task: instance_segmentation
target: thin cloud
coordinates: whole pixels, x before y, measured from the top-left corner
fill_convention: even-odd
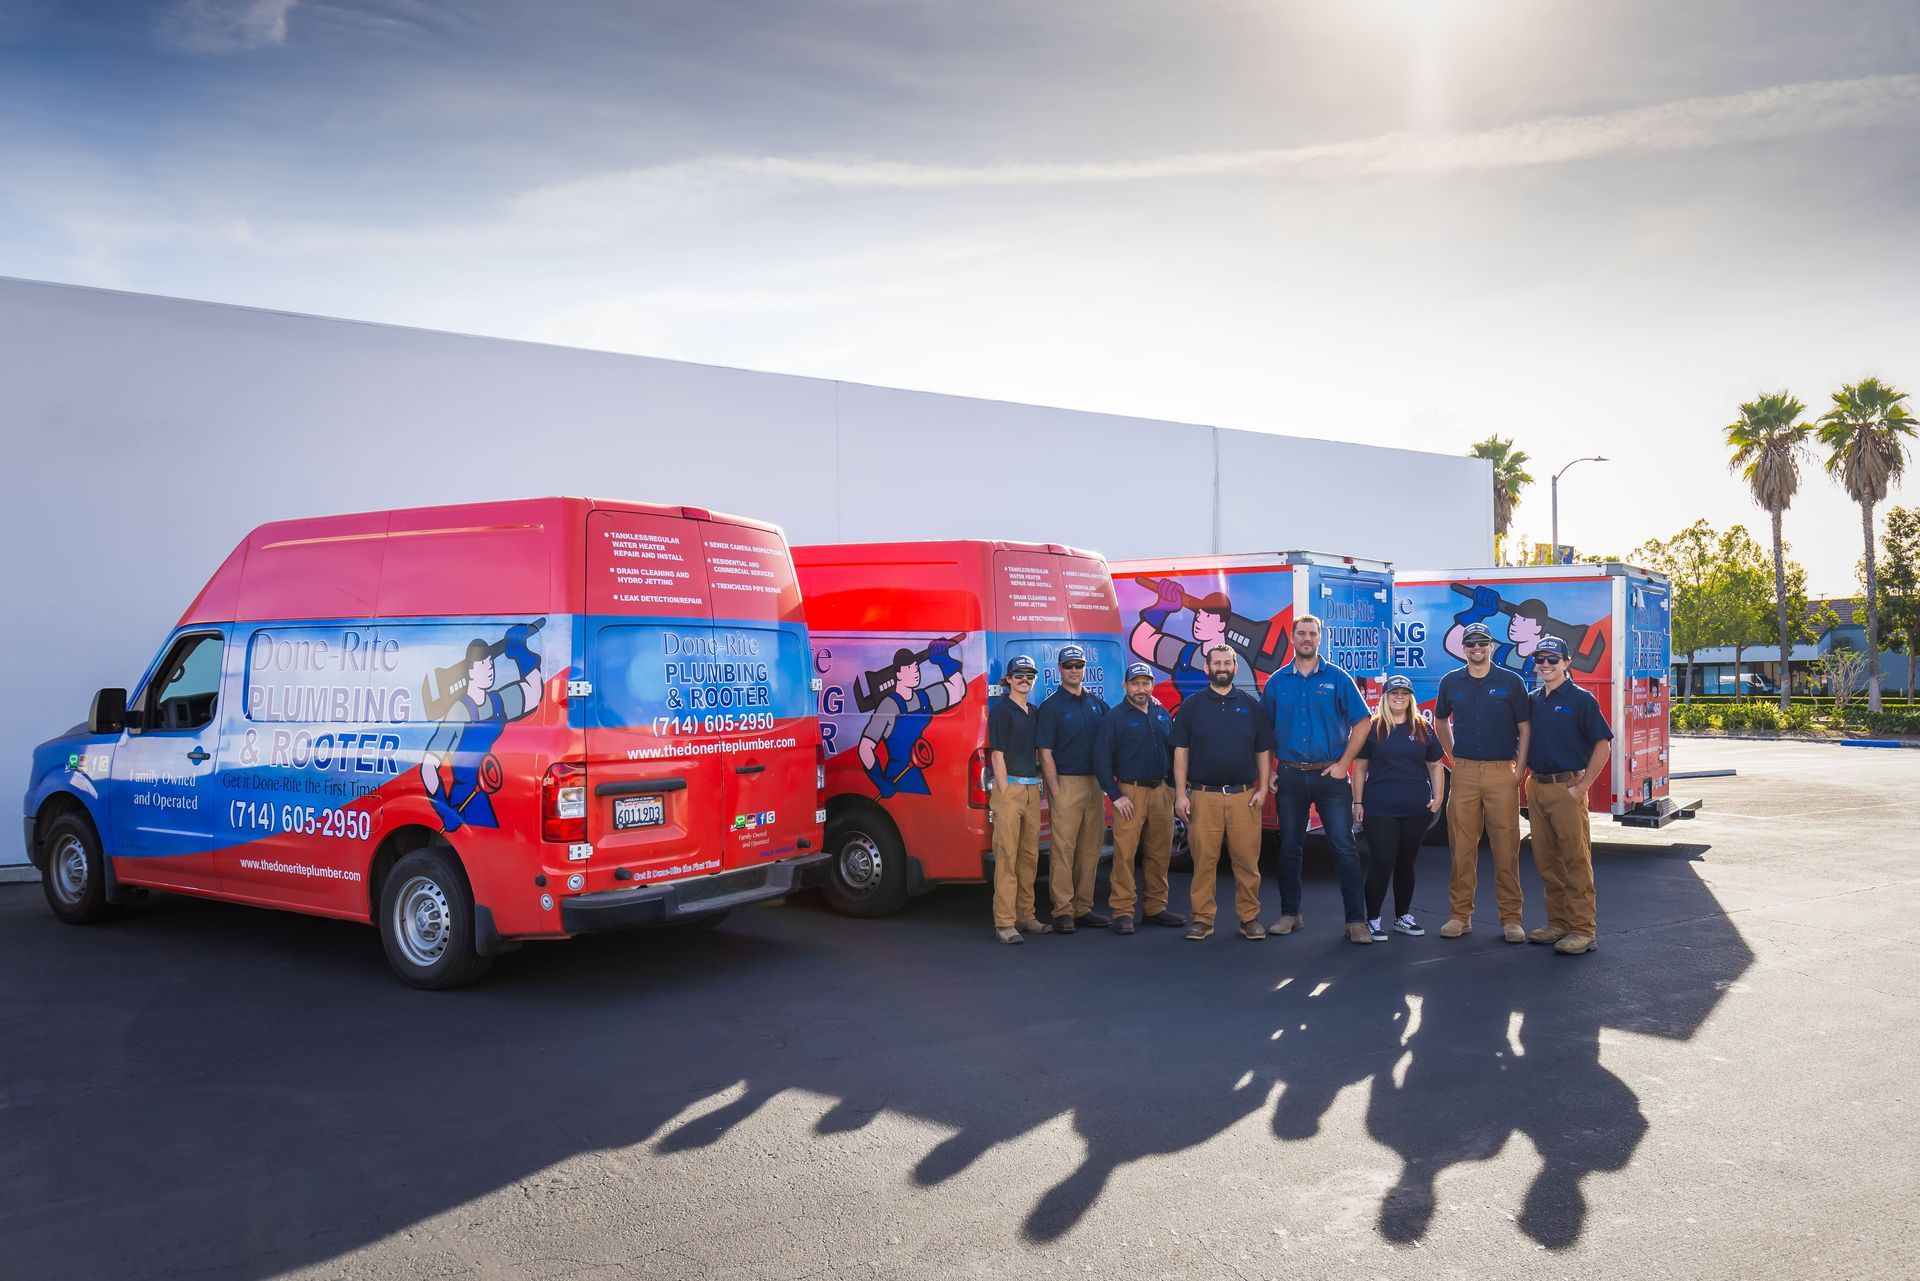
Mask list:
[[[182,52],[209,54],[233,53],[284,45],[287,37],[287,15],[300,0],[179,0],[160,17],[154,33],[162,47]]]
[[[1920,117],[1920,75],[1906,74],[1796,84],[1587,115],[1558,116],[1479,131],[1443,133],[1394,132],[1356,140],[1276,149],[1182,153],[1118,162],[1051,162],[939,165],[865,157],[713,157],[598,175],[537,189],[513,202],[517,220],[560,226],[578,226],[607,219],[657,221],[805,189],[876,190],[937,190],[1078,185],[1221,178],[1276,178],[1309,181],[1483,171],[1572,163],[1613,156],[1695,150],[1793,138]]]

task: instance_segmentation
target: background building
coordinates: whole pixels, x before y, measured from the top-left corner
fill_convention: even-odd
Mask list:
[[[1120,557],[1307,548],[1394,561],[1470,566],[1492,559],[1491,467],[1477,459],[955,397],[66,286],[0,279],[0,418],[10,452],[0,504],[8,588],[24,615],[0,633],[0,662],[11,676],[0,758],[22,786],[31,745],[83,719],[95,688],[133,682],[204,580],[253,525],[290,516],[563,493],[698,505],[778,521],[795,542],[978,536],[1069,543]],[[16,844],[0,860],[24,859]]]
[[[1821,664],[1836,649],[1866,650],[1866,615],[1862,598],[1849,597],[1807,601],[1809,619],[1817,619],[1829,609],[1837,621],[1832,626],[1816,622],[1816,639],[1795,643],[1788,652],[1793,694],[1832,694]],[[1735,653],[1732,646],[1709,647],[1696,651],[1693,666],[1693,693],[1707,695],[1732,695],[1743,693],[1756,697],[1777,696],[1780,686],[1780,665],[1777,645],[1746,645],[1738,657],[1739,687],[1736,683]],[[1910,696],[1908,657],[1882,615],[1879,655],[1884,696]],[[1685,691],[1685,655],[1676,655],[1673,672],[1675,696]],[[1855,697],[1865,699],[1865,679]]]

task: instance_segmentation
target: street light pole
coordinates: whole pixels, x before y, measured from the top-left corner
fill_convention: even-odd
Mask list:
[[[1559,564],[1558,519],[1558,510],[1557,487],[1560,476],[1580,462],[1591,461],[1604,462],[1609,460],[1603,456],[1589,456],[1573,460],[1554,473],[1550,483],[1551,505],[1551,533],[1550,554],[1554,564]]]

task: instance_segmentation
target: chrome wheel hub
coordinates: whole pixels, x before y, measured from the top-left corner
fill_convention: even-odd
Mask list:
[[[56,895],[64,905],[77,905],[85,894],[89,875],[87,852],[84,844],[77,836],[67,835],[56,846],[49,861],[50,883]]]
[[[449,901],[443,889],[432,879],[424,876],[414,876],[403,885],[395,900],[393,925],[395,937],[403,953],[412,964],[429,968],[445,954],[450,944],[451,926]]]
[[[841,847],[838,862],[841,879],[853,891],[867,891],[877,884],[882,874],[883,862],[881,853],[876,843],[865,834],[855,833]]]

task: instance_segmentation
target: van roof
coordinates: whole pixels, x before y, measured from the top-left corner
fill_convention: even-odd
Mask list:
[[[722,523],[782,534],[778,525],[692,507],[579,497],[558,496],[341,514],[268,522],[250,531],[219,566],[179,620],[179,625],[246,620],[350,617],[379,614],[380,579],[385,549],[402,541],[411,548],[434,548],[445,560],[424,570],[487,580],[488,591],[495,595],[518,588],[529,598],[501,610],[483,609],[462,612],[514,612],[522,609],[545,610],[571,579],[568,547],[579,547],[575,530],[592,510],[612,510]],[[276,587],[269,600],[260,600],[245,572],[273,562]]]
[[[1060,544],[1032,542],[977,539],[935,540],[794,545],[791,549],[797,565],[812,565],[852,561],[863,563],[884,563],[897,560],[918,561],[930,556],[949,555],[957,558],[968,551],[975,554],[1008,551],[1060,555],[1103,560],[1100,552]]]

